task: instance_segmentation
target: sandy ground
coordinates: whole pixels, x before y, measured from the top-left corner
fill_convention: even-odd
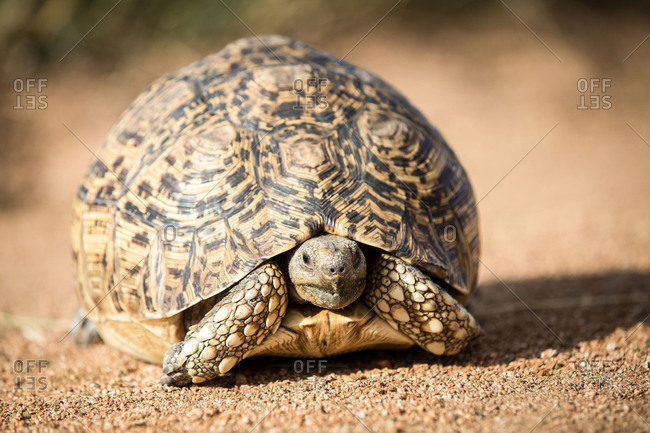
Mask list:
[[[327,359],[321,364],[289,359],[260,359],[243,362],[228,376],[212,384],[176,389],[159,386],[160,366],[145,364],[102,344],[80,349],[63,338],[77,301],[72,289],[69,241],[70,204],[80,178],[93,157],[62,125],[71,128],[90,148],[96,150],[117,116],[149,81],[200,56],[183,47],[169,46],[165,56],[141,54],[119,60],[123,65],[111,74],[100,74],[84,62],[72,62],[48,74],[48,109],[37,111],[4,110],[2,121],[7,135],[2,172],[0,234],[0,431],[220,431],[259,432],[292,431],[344,432],[495,431],[511,432],[576,431],[650,431],[650,145],[650,90],[647,85],[650,45],[642,46],[625,62],[621,61],[644,39],[647,30],[625,27],[605,61],[556,36],[542,36],[561,62],[518,23],[509,20],[502,30],[470,38],[454,31],[429,37],[377,31],[348,57],[394,84],[440,128],[468,170],[480,202],[483,249],[479,290],[469,305],[486,333],[467,350],[453,358],[438,358],[418,350],[366,352]],[[593,94],[611,97],[611,110],[577,110],[581,95],[576,85],[580,78],[612,78],[611,87]],[[355,41],[353,37],[320,46],[343,55]],[[3,109],[13,105],[15,94],[3,95]]]

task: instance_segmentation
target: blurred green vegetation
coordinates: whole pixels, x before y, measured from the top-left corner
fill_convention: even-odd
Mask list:
[[[357,1],[351,0],[314,0],[306,1],[284,0],[202,0],[153,2],[142,0],[0,0],[0,76],[6,77],[31,75],[61,59],[78,43],[74,52],[81,51],[96,63],[113,62],[123,53],[147,46],[153,42],[168,39],[197,48],[206,47],[214,49],[231,40],[250,33],[247,27],[258,33],[279,33],[312,42],[349,33],[360,39],[397,1],[392,0]],[[402,0],[390,16],[391,23],[403,26],[410,31],[435,31],[446,26],[470,26],[478,20],[489,21],[490,13],[504,14],[504,5],[497,1],[462,0],[454,1]],[[619,2],[607,1],[509,0],[505,2],[527,16],[531,14],[542,15],[570,25],[578,25],[588,14],[605,18],[624,9],[648,14],[650,2],[638,0]]]
[[[395,4],[395,0],[362,1],[338,0],[313,0],[309,1],[275,0],[246,1],[240,0],[203,0],[154,2],[142,0],[4,0],[0,5],[0,51],[2,62],[2,72],[6,75],[36,71],[43,66],[59,61],[88,32],[79,44],[86,54],[101,62],[104,58],[119,57],[121,52],[144,46],[152,41],[168,38],[197,47],[217,43],[222,44],[249,32],[246,26],[258,33],[278,33],[315,40],[352,31],[357,27],[361,36]],[[433,7],[440,14],[457,14],[469,9],[480,10],[477,1],[441,2],[419,2],[404,0],[398,5],[402,12],[409,13]]]

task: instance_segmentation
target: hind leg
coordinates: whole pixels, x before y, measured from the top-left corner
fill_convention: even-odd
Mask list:
[[[368,286],[364,294],[364,302],[370,307],[375,306],[374,311],[391,325],[409,337],[423,348],[437,355],[449,355],[457,353],[479,334],[479,326],[469,312],[446,291],[423,272],[400,259],[388,254],[381,254],[371,266],[368,279]]]
[[[286,284],[281,271],[277,265],[272,262],[265,262],[253,271],[238,284],[229,290],[225,297],[218,302],[195,327],[191,327],[183,342],[174,344],[167,352],[163,364],[162,384],[179,386],[206,381],[229,371],[243,358],[244,354],[260,343],[270,334],[275,332],[279,326],[286,311],[288,300]]]
[[[70,337],[75,344],[82,346],[86,346],[102,341],[97,329],[87,316],[86,312],[82,307],[78,307],[72,320],[70,326]]]

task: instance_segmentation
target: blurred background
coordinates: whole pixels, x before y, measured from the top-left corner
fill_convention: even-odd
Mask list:
[[[72,198],[93,155],[80,141],[95,152],[122,111],[152,81],[222,47],[230,41],[255,34],[279,33],[299,39],[374,72],[397,88],[439,128],[468,170],[479,203],[483,251],[480,284],[492,288],[501,279],[517,290],[518,282],[582,276],[607,276],[609,291],[631,295],[648,292],[650,265],[650,89],[650,7],[648,1],[392,1],[357,2],[340,0],[183,1],[151,2],[140,0],[7,0],[0,2],[0,294],[2,321],[12,326],[36,323],[32,317],[62,319],[51,323],[64,326],[75,308],[69,240]],[[546,296],[548,287],[541,284],[537,289],[517,294],[531,303]],[[567,297],[589,294],[590,286],[568,284]],[[492,293],[482,291],[476,306],[489,305]],[[516,302],[507,292],[503,302]]]

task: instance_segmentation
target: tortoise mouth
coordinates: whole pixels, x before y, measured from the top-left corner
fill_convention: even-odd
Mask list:
[[[302,284],[295,286],[296,292],[302,299],[319,307],[327,309],[343,309],[359,298],[364,289],[363,284],[355,288],[354,285],[348,285],[352,287],[339,286],[341,287],[333,287],[334,293],[331,288],[327,289],[313,284]]]

